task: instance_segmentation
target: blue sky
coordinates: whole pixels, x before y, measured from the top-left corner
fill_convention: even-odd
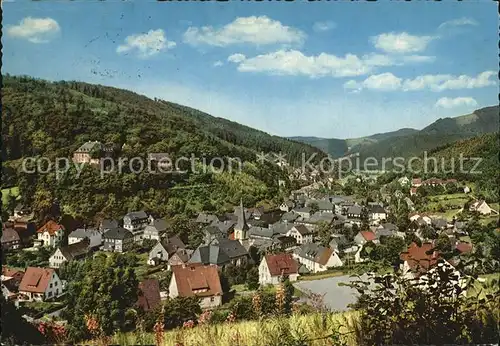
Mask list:
[[[421,128],[441,117],[462,115],[481,107],[497,104],[498,82],[497,32],[498,22],[495,2],[356,2],[313,2],[297,1],[293,3],[269,2],[262,3],[242,2],[167,3],[144,2],[37,2],[12,0],[3,4],[4,18],[2,73],[30,75],[51,80],[79,80],[130,89],[146,95],[180,103],[281,136],[293,135],[350,138],[407,127]]]

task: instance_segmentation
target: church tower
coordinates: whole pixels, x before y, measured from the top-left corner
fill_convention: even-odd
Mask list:
[[[239,240],[241,244],[243,242],[242,241],[246,240],[248,235],[247,234],[248,229],[249,231],[249,227],[246,222],[245,213],[242,201],[242,198],[240,201],[240,205],[237,216],[238,216],[238,219],[237,223],[234,228],[234,236],[235,240]]]

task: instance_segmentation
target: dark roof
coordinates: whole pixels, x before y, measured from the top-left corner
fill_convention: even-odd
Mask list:
[[[303,244],[298,248],[294,251],[302,258],[306,258],[322,265],[324,265],[327,263],[333,252],[333,250],[314,243],[307,243]]]
[[[213,222],[218,221],[218,220],[217,216],[210,214],[203,213],[199,213],[195,222],[200,223],[205,223],[207,224]]]
[[[90,229],[78,228],[69,234],[68,237],[77,238],[82,238],[94,236],[100,234],[100,233],[98,230],[94,229]]]
[[[436,218],[431,220],[432,225],[437,228],[445,228],[447,225],[448,224],[446,220],[441,218]]]
[[[141,210],[142,211],[136,211],[127,213],[125,216],[125,217],[129,217],[132,221],[136,220],[147,219],[148,217],[147,213],[145,211]]]
[[[254,236],[255,237],[272,238],[272,237],[274,234],[274,230],[269,228],[260,227],[256,227],[254,226],[250,228],[248,232],[248,236],[250,237]]]
[[[160,232],[162,232],[166,230],[167,228],[167,223],[165,219],[155,219],[150,227],[151,226],[155,228]]]
[[[103,238],[114,239],[122,239],[133,238],[133,234],[129,231],[126,229],[122,227],[118,227],[107,230],[103,235]]]
[[[79,147],[76,151],[77,152],[91,152],[96,146],[100,149],[102,148],[102,144],[98,141],[88,141]]]
[[[302,235],[306,235],[314,233],[310,231],[306,226],[299,224],[300,225],[295,225],[294,228]]]
[[[119,224],[117,220],[111,219],[105,219],[101,221],[100,228],[102,230],[110,229],[118,227]]]
[[[176,252],[180,249],[185,249],[186,247],[184,243],[182,241],[178,236],[169,237],[167,241],[166,239],[166,244],[162,242],[162,244],[169,255],[171,255]]]
[[[238,240],[224,239],[216,239],[209,244],[200,246],[194,253],[190,260],[191,263],[215,264],[220,265],[225,264],[233,259],[248,255],[248,253]]]
[[[67,260],[70,260],[78,258],[83,256],[89,252],[89,247],[90,241],[88,238],[84,238],[82,241],[68,245],[64,247],[59,248],[61,252]]]
[[[149,278],[140,282],[138,288],[139,288],[137,306],[141,307],[144,311],[148,311],[153,309],[161,304],[160,288],[158,279],[153,279]]]
[[[292,222],[296,220],[299,216],[298,214],[291,212],[286,212],[288,213],[284,213],[281,217],[282,222],[283,221],[287,221]]]
[[[219,221],[218,219],[213,221],[212,222],[210,225],[218,228],[221,232],[225,234],[229,233],[236,223],[234,220]]]
[[[222,236],[223,234],[223,232],[217,226],[213,225],[210,225],[204,228],[204,232],[209,234],[211,235],[218,236]]]
[[[398,231],[398,227],[395,224],[391,223],[385,223],[381,224],[385,230],[392,231]]]
[[[357,205],[353,205],[349,207],[347,211],[348,214],[360,215],[362,211],[362,210],[361,206]]]
[[[300,208],[294,208],[293,210],[297,213],[309,213],[311,212],[311,208],[309,207],[304,207]]]
[[[12,228],[6,228],[2,230],[1,243],[8,243],[16,241],[20,241],[20,238],[18,232],[17,232]]]
[[[279,222],[281,223],[276,223],[270,226],[275,234],[281,234],[283,235],[287,233],[294,225],[290,223],[283,223]]]
[[[238,240],[224,239],[218,239],[213,243],[217,243],[220,248],[232,259],[247,255],[248,255],[248,252]]]
[[[370,209],[370,212],[373,213],[386,213],[385,209],[381,206],[377,204],[378,205],[372,205]]]

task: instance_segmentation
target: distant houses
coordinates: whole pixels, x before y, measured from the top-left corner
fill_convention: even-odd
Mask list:
[[[97,248],[101,246],[103,241],[102,232],[96,229],[79,228],[71,232],[68,236],[68,245],[80,242],[86,238],[89,239],[89,248]]]
[[[469,210],[472,212],[476,212],[482,215],[490,215],[493,211],[489,205],[483,200],[479,200],[474,202],[470,205]]]
[[[309,272],[315,273],[325,271],[331,267],[338,267],[343,265],[343,263],[336,252],[332,249],[313,243],[307,243],[301,245],[293,251],[293,257],[300,263],[306,267]]]

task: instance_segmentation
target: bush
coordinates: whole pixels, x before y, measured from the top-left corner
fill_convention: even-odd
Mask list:
[[[468,288],[472,287],[475,281],[472,277],[457,285],[457,277],[453,269],[443,265],[439,265],[418,280],[405,278],[397,274],[388,274],[381,276],[372,276],[372,280],[352,282],[349,286],[356,288],[361,295],[355,307],[361,309],[360,324],[355,335],[359,345],[399,344],[448,344],[493,343],[497,342],[498,332],[499,292],[489,295],[484,299],[477,300],[477,296],[469,298],[464,294]]]

